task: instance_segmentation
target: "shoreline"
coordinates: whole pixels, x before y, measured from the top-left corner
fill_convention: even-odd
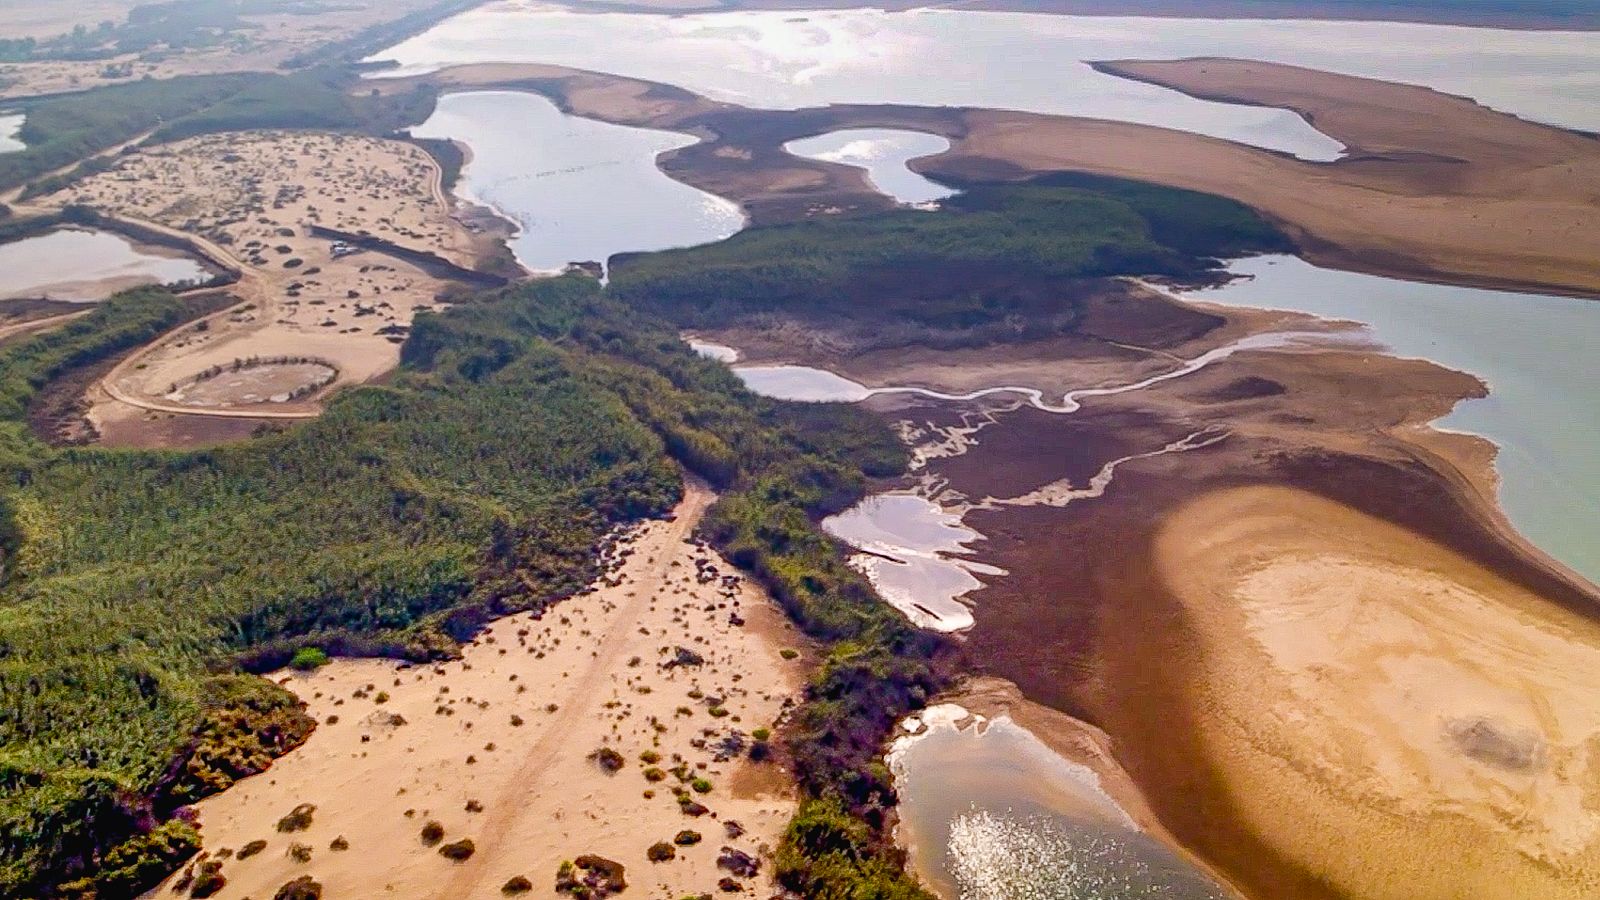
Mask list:
[[[929,4],[915,0],[887,0],[870,6],[892,12],[932,8],[954,8],[987,11],[1127,18],[1372,21],[1540,31],[1579,31],[1600,30],[1600,14],[1588,12],[1572,17],[1494,12],[1478,13],[1440,8],[1419,10],[1405,3],[1376,3],[1361,11],[1337,3],[1284,0],[1203,0],[1197,3],[1178,0],[1133,0],[1129,3],[1100,0],[949,0]],[[757,10],[804,12],[862,8],[863,4],[846,0],[670,0],[659,2],[639,0],[560,0],[559,5],[580,12],[604,13],[608,12],[671,15]]]

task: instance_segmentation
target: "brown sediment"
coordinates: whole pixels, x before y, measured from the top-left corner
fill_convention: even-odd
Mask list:
[[[1353,613],[1330,612],[1303,627],[1326,637],[1325,661],[1284,655],[1270,667],[1249,650],[1258,636],[1238,622],[1237,598],[1221,573],[1202,579],[1208,565],[1236,574],[1349,556],[1364,533],[1393,555],[1368,589],[1374,599],[1421,611],[1471,588],[1477,606],[1453,620],[1455,631],[1512,627],[1507,621],[1559,622],[1600,653],[1592,622],[1598,608],[1592,588],[1505,540],[1498,511],[1484,508],[1482,492],[1461,490],[1489,473],[1457,470],[1447,460],[1489,459],[1482,451],[1420,454],[1403,436],[1479,387],[1471,379],[1422,362],[1335,349],[1313,353],[1251,352],[1141,393],[1098,399],[1062,421],[1117,437],[1129,448],[1161,446],[1176,431],[1212,424],[1229,429],[1230,438],[1203,450],[1142,460],[1119,469],[1112,490],[1090,502],[969,512],[964,522],[989,538],[975,545],[977,559],[1008,571],[976,595],[976,624],[966,648],[980,668],[1016,681],[1028,697],[1101,725],[1161,819],[1180,839],[1256,897],[1450,897],[1470,894],[1469,885],[1506,884],[1514,896],[1582,896],[1600,876],[1600,843],[1572,838],[1572,812],[1533,802],[1514,787],[1483,787],[1497,764],[1446,753],[1418,758],[1383,729],[1337,745],[1408,757],[1421,774],[1378,791],[1363,786],[1387,776],[1375,763],[1303,737],[1316,729],[1358,728],[1362,710],[1330,711],[1359,702],[1363,681],[1336,675],[1329,661],[1369,672],[1360,642],[1408,641],[1417,666],[1460,665],[1537,705],[1544,689],[1531,687],[1524,651],[1488,645],[1464,663],[1431,645],[1455,632],[1414,639],[1387,625],[1353,634]],[[1003,418],[964,459],[933,460],[928,468],[970,497],[1015,491],[1005,456],[990,449],[1037,441],[1057,451],[1063,475],[1087,470],[1106,452],[1091,441],[1062,439],[1061,424],[1021,415]],[[1475,731],[1472,712],[1457,714],[1469,739],[1491,747],[1582,747],[1600,731],[1571,730],[1534,740],[1526,716],[1507,726],[1490,710]],[[1257,601],[1270,621],[1274,603],[1345,590],[1352,567],[1328,566],[1261,587]],[[1571,762],[1541,770],[1541,788],[1584,799],[1592,778]],[[1217,536],[1253,516],[1277,529],[1282,548],[1249,530],[1219,562]],[[1219,401],[1216,395],[1245,378],[1282,388]],[[1323,695],[1284,694],[1280,686],[1289,676],[1320,685]],[[1481,813],[1444,813],[1470,786]],[[1300,518],[1284,525],[1285,513],[1250,492],[1266,490]],[[1458,861],[1448,868],[1411,863],[1443,855]],[[1202,606],[1187,595],[1197,584],[1211,584]],[[1024,434],[1002,444],[996,435],[1009,426]],[[1565,663],[1552,662],[1543,677],[1560,678]],[[1485,443],[1465,436],[1441,436],[1459,444]],[[1415,671],[1392,673],[1404,685]]]
[[[1101,70],[1217,100],[1290,108],[1351,148],[1349,157],[1330,163],[1309,162],[1212,138],[1144,126],[990,111],[968,113],[968,136],[942,157],[918,163],[925,173],[1016,177],[1070,169],[1133,178],[1225,196],[1246,203],[1281,224],[1311,261],[1341,268],[1453,283],[1591,295],[1600,291],[1600,276],[1591,262],[1600,252],[1600,238],[1591,227],[1600,177],[1600,141],[1588,136],[1532,123],[1429,89],[1252,61],[1197,59],[1168,62],[1099,63]]]
[[[1147,125],[991,110],[848,104],[801,110],[756,110],[715,102],[675,87],[552,66],[470,66],[392,82],[380,89],[398,91],[429,83],[450,91],[493,87],[541,92],[574,114],[610,122],[679,131],[699,136],[702,142],[661,156],[660,167],[675,178],[743,205],[755,224],[890,208],[891,201],[872,189],[861,169],[794,157],[782,149],[788,141],[844,128],[903,128],[950,138],[952,150],[911,164],[918,172],[945,180],[1012,180],[1061,171],[1080,171],[1142,180],[1226,196],[1255,208],[1284,227],[1310,260],[1335,267],[1422,280],[1585,295],[1600,294],[1600,233],[1593,228],[1600,191],[1600,139],[1527,121],[1430,89],[1267,63],[1220,59],[1099,63],[1103,71],[1226,102],[1274,106],[1296,111],[1353,151],[1335,162],[1314,162],[1205,136]]]
[[[1600,712],[1589,727],[1587,699],[1574,694],[1572,654],[1600,653],[1600,599],[1594,587],[1525,544],[1494,504],[1493,445],[1477,437],[1435,431],[1427,424],[1486,388],[1475,378],[1422,360],[1393,358],[1301,315],[1198,306],[1224,324],[1159,351],[1186,359],[1248,333],[1328,330],[1311,345],[1247,351],[1137,392],[1091,398],[1075,414],[1053,415],[1001,397],[960,405],[894,395],[873,398],[871,405],[922,442],[979,422],[954,452],[927,455],[917,483],[949,503],[970,505],[963,524],[981,533],[971,558],[1006,571],[971,596],[977,625],[964,635],[964,652],[976,670],[1015,682],[1028,699],[1105,729],[1113,753],[1165,829],[1249,896],[1264,898],[1442,898],[1473,895],[1472,885],[1507,885],[1507,896],[1582,896],[1600,882],[1600,836],[1585,832],[1583,811],[1596,804],[1584,749],[1600,741]],[[952,352],[911,346],[849,354],[821,335],[811,360],[869,385],[906,382],[968,390],[999,367],[1021,385],[1027,368],[1049,383],[1050,342],[1028,346],[1017,363],[1010,345]],[[1131,383],[1150,373],[1150,361],[1116,346],[1066,336],[1055,343],[1056,383],[1093,373],[1098,383]],[[1110,460],[1150,453],[1197,432],[1226,436],[1207,447],[1127,461],[1102,496],[1052,505],[1049,483],[1082,486]],[[1117,309],[1130,330],[1174,300],[1135,292]],[[1298,626],[1271,624],[1304,612],[1319,657],[1294,649]],[[1447,711],[1404,707],[1396,697],[1449,698]],[[1536,651],[1514,641],[1526,627],[1554,634]],[[1476,678],[1491,686],[1438,695],[1437,686]],[[761,326],[717,336],[737,346]],[[1362,626],[1369,602],[1386,617]],[[1384,714],[1399,724],[1367,727]],[[1448,868],[1414,861],[1454,859]]]

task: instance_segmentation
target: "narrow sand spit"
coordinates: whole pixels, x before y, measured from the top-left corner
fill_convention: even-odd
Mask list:
[[[198,805],[207,852],[224,855],[225,897],[269,897],[288,880],[309,874],[334,898],[498,898],[508,880],[523,875],[534,885],[530,896],[552,896],[559,863],[590,853],[624,864],[629,896],[667,898],[719,891],[718,856],[730,846],[761,860],[759,877],[737,879],[756,897],[772,893],[770,853],[794,809],[788,774],[772,763],[753,763],[726,742],[772,724],[801,686],[804,662],[783,660],[786,622],[762,591],[739,578],[724,580],[731,566],[685,539],[713,497],[692,487],[673,521],[644,524],[623,546],[624,561],[593,593],[559,604],[538,620],[526,614],[495,622],[456,662],[419,668],[372,660],[340,660],[312,674],[273,675],[305,699],[320,725],[309,741],[262,774]],[[675,860],[651,863],[646,850],[687,830],[700,834],[698,843],[674,846]],[[309,828],[282,833],[278,821],[302,804],[314,805]],[[439,848],[470,838],[476,853],[461,863],[443,857]],[[680,809],[675,788],[710,810],[696,817]],[[620,753],[621,769],[608,774],[595,752],[604,749]],[[443,825],[442,841],[431,847],[420,835],[430,821]],[[704,656],[703,664],[672,665],[680,648]],[[237,851],[260,839],[266,848],[241,860]],[[705,793],[672,771],[680,765],[686,777],[710,782]],[[296,844],[311,849],[308,862],[290,855]]]
[[[1167,518],[1155,542],[1154,561],[1162,581],[1181,603],[1196,643],[1193,699],[1204,751],[1242,820],[1305,870],[1363,898],[1594,897],[1600,890],[1600,705],[1591,677],[1600,667],[1600,625],[1551,604],[1452,551],[1357,510],[1294,489],[1255,486],[1206,494]]]

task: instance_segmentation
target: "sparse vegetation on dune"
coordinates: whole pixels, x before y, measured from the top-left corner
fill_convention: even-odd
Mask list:
[[[877,596],[815,522],[863,497],[867,478],[903,472],[906,452],[879,417],[850,405],[780,403],[751,395],[727,368],[688,351],[676,333],[705,297],[735,316],[777,307],[827,311],[837,288],[871,266],[914,267],[930,240],[957,254],[964,235],[1007,267],[1055,272],[1126,241],[1150,257],[1200,266],[1202,244],[1168,219],[1194,200],[1059,185],[971,192],[960,210],[769,229],[717,246],[629,262],[612,293],[577,274],[497,291],[415,321],[390,383],[339,394],[319,419],[237,445],[195,452],[52,451],[31,439],[22,420],[29,399],[50,379],[155,335],[174,314],[175,300],[157,290],[116,299],[61,330],[0,348],[0,544],[5,568],[0,633],[0,896],[116,896],[140,890],[194,851],[196,836],[173,810],[246,775],[301,739],[311,726],[289,693],[240,672],[319,665],[327,655],[380,654],[420,659],[443,656],[488,620],[581,590],[596,574],[595,548],[614,524],[666,511],[681,492],[674,459],[724,492],[701,527],[721,553],[760,580],[819,647],[817,674],[779,734],[807,798],[783,842],[776,873],[787,887],[810,898],[921,898],[884,829],[894,794],[879,753],[895,722],[945,685],[942,639],[919,632]],[[966,293],[925,314],[963,321],[1008,314],[1034,298]],[[684,812],[705,812],[690,793],[715,787],[680,776]],[[775,298],[744,293],[789,276],[804,279]],[[279,896],[316,896],[314,883],[293,882]],[[758,252],[779,260],[775,275],[750,264]],[[1053,233],[1088,229],[1111,243]],[[622,769],[627,759],[596,754],[597,762]],[[667,777],[644,757],[643,778]],[[888,298],[891,311],[915,298]]]

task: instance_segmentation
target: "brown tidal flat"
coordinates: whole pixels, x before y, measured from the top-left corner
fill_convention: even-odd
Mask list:
[[[1493,446],[1478,437],[1435,431],[1427,424],[1485,387],[1475,378],[1422,360],[1391,358],[1334,325],[1287,314],[1194,305],[1189,313],[1216,316],[1215,327],[1140,345],[1108,342],[1091,333],[1047,342],[947,350],[861,346],[822,329],[809,342],[788,340],[793,324],[752,325],[708,337],[755,351],[746,360],[820,364],[870,386],[911,383],[950,391],[1008,382],[1053,389],[1132,383],[1245,335],[1268,331],[1325,332],[1304,346],[1244,351],[1184,376],[1133,392],[1089,398],[1074,414],[1048,414],[1006,396],[963,405],[889,394],[868,402],[902,431],[923,465],[912,480],[986,537],[972,545],[974,560],[1006,571],[970,596],[977,625],[962,638],[974,670],[1014,682],[1026,698],[1104,730],[1114,762],[1096,766],[1115,780],[1124,771],[1165,832],[1251,898],[1340,898],[1581,897],[1600,886],[1600,835],[1592,812],[1600,803],[1588,757],[1600,741],[1600,708],[1579,687],[1600,648],[1600,600],[1593,588],[1525,544],[1494,504]],[[1120,293],[1118,327],[1150,337],[1175,316],[1171,297]],[[1101,494],[1081,494],[1109,461],[1125,459]],[[1202,447],[1150,455],[1197,432],[1221,438]],[[1048,716],[1030,726],[1051,741]]]
[[[1015,681],[1028,697],[1098,724],[1167,829],[1252,896],[1278,898],[1574,897],[1591,895],[1600,879],[1600,834],[1591,833],[1596,797],[1588,753],[1600,736],[1596,707],[1578,687],[1600,647],[1592,592],[1508,541],[1480,492],[1461,487],[1489,476],[1448,463],[1488,458],[1460,446],[1447,455],[1418,451],[1404,437],[1475,384],[1427,363],[1339,351],[1243,354],[1169,385],[1097,401],[1072,416],[1001,415],[964,457],[931,460],[928,471],[968,498],[1012,494],[1018,488],[1003,451],[1008,445],[1043,445],[1022,463],[1033,479],[1053,449],[1061,475],[1075,482],[1109,453],[1161,446],[1175,433],[1213,423],[1231,435],[1210,448],[1127,463],[1103,496],[1066,505],[973,510],[964,522],[989,538],[976,545],[978,560],[1008,571],[974,596],[977,623],[966,649],[979,669]],[[1456,435],[1445,443],[1481,444]]]
[[[1293,109],[1352,150],[1336,163],[1315,162],[1186,132],[1129,123],[991,110],[848,104],[801,110],[755,110],[712,101],[675,87],[552,66],[462,67],[416,78],[388,80],[382,90],[407,91],[423,83],[447,90],[518,89],[543,93],[577,116],[695,134],[703,142],[664,155],[658,163],[670,176],[741,204],[757,225],[821,215],[887,209],[891,201],[871,189],[861,169],[794,157],[781,149],[787,141],[847,127],[901,128],[939,134],[954,142],[949,152],[913,162],[913,168],[936,179],[1020,179],[1064,170],[1137,179],[1227,196],[1253,207],[1285,228],[1309,260],[1332,267],[1450,283],[1587,295],[1600,294],[1600,228],[1600,139],[1530,122],[1434,90],[1275,64],[1225,59],[1194,59],[1164,62],[1106,62],[1101,70],[1210,99]]]

